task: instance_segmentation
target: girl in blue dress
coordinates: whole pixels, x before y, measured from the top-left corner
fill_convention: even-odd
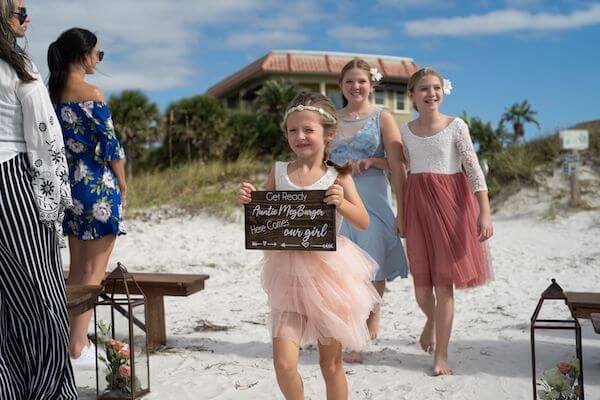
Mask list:
[[[348,237],[375,259],[380,266],[373,279],[373,284],[382,297],[384,292],[386,281],[391,281],[398,277],[406,278],[408,271],[405,252],[400,238],[402,234],[403,186],[406,177],[403,163],[401,137],[393,117],[387,112],[369,103],[369,96],[374,84],[382,77],[365,60],[354,59],[343,67],[340,78],[342,93],[347,102],[346,106],[338,112],[339,123],[332,145],[330,158],[340,165],[352,160],[354,166],[353,173],[358,191],[370,216],[370,224],[367,230],[358,230],[346,223],[342,225],[340,233]],[[367,322],[372,339],[377,336],[379,324],[379,308],[370,314]],[[386,175],[387,170],[391,171],[395,186],[398,212],[395,217],[392,210],[391,191],[390,184]],[[347,357],[348,362],[361,362],[361,356],[355,353]]]
[[[63,32],[50,46],[48,52],[48,61],[50,72],[49,89],[63,133],[68,164],[73,203],[73,207],[66,213],[63,228],[69,239],[70,263],[68,283],[74,284],[99,285],[103,279],[117,235],[125,233],[122,218],[122,209],[126,204],[126,185],[124,167],[124,151],[116,136],[109,110],[102,92],[95,86],[85,82],[85,75],[93,74],[96,66],[102,59],[104,54],[99,48],[97,37],[89,30],[74,28]],[[71,322],[70,353],[74,366],[85,368],[95,367],[95,349],[86,336],[91,315],[91,311],[74,318]]]

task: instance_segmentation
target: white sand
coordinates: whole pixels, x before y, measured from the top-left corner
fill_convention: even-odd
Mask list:
[[[419,350],[417,341],[424,319],[415,302],[410,279],[391,282],[384,298],[380,339],[365,356],[364,365],[346,365],[351,399],[455,399],[466,400],[531,399],[529,321],[539,296],[554,276],[566,291],[600,291],[600,212],[583,212],[550,222],[542,220],[534,213],[504,211],[494,217],[495,235],[491,243],[497,279],[487,287],[457,292],[455,325],[451,345],[450,361],[457,375],[446,377],[432,377],[430,373],[431,357]],[[167,298],[166,303],[168,349],[150,356],[152,399],[281,399],[272,366],[270,337],[264,324],[267,316],[266,297],[260,285],[259,252],[243,250],[243,225],[228,223],[206,216],[189,218],[173,218],[156,222],[131,221],[129,234],[118,239],[110,267],[120,261],[133,271],[210,273],[205,290],[187,298]],[[590,322],[583,323],[586,399],[600,399],[600,335],[594,335]],[[306,399],[325,399],[325,390],[318,366],[318,354],[314,349],[301,352],[300,371],[304,379]],[[551,333],[539,337],[538,352],[547,367],[574,354],[574,347],[565,335]],[[77,372],[83,400],[94,398],[94,373]],[[202,330],[203,321],[231,327],[229,331],[211,332]]]

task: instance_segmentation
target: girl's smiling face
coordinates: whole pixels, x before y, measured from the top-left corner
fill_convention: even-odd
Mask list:
[[[421,78],[415,86],[414,90],[409,93],[410,99],[416,106],[419,112],[437,110],[441,104],[444,96],[443,91],[443,84],[438,77],[432,74],[428,74]]]
[[[342,93],[349,103],[356,104],[364,101],[368,101],[370,93],[372,89],[372,85],[368,71],[358,68],[352,68],[344,74],[341,84]]]
[[[291,112],[286,121],[286,130],[288,143],[299,159],[309,159],[315,157],[323,157],[325,152],[326,142],[332,140],[333,132],[325,132],[322,122],[322,118],[320,114],[316,112],[307,110]]]

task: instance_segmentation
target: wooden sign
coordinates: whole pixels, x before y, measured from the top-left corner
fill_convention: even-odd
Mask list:
[[[307,191],[252,191],[252,201],[245,206],[245,249],[276,250],[285,250],[336,251],[336,206],[328,205],[323,202],[325,190],[309,190]]]

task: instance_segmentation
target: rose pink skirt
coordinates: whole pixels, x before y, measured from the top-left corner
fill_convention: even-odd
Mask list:
[[[262,277],[263,287],[267,294],[271,311],[270,320],[272,338],[287,338],[300,345],[321,343],[327,345],[333,340],[339,341],[345,349],[360,351],[370,344],[370,336],[366,323],[369,314],[382,300],[369,280],[377,266],[374,260],[366,253],[344,236],[337,235],[337,252],[317,251],[264,251],[264,267]]]
[[[450,175],[427,173],[409,174],[405,190],[404,218],[405,222],[404,231],[406,238],[406,246],[410,269],[416,286],[442,286],[453,285],[457,288],[465,288],[483,285],[493,278],[492,266],[487,244],[479,242],[477,230],[478,208],[465,176],[462,172]]]

